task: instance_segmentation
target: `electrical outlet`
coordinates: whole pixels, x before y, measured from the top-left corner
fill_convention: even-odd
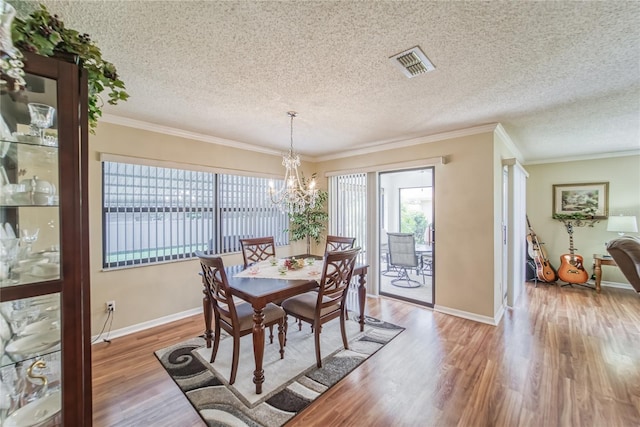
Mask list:
[[[106,304],[106,310],[107,312],[111,312],[115,311],[115,301],[107,301]]]

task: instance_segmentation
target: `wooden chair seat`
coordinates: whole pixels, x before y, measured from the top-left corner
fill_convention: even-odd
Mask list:
[[[254,312],[251,304],[245,302],[240,304],[236,305],[236,309],[238,320],[238,326],[242,332],[247,331],[252,332],[254,322],[253,317]],[[284,310],[276,304],[268,303],[263,310],[264,316],[264,326],[276,324],[285,316]],[[221,315],[225,321],[230,322],[232,319],[226,319]]]
[[[318,300],[318,294],[317,290],[283,300],[282,306],[285,310],[305,318],[312,320],[316,312],[316,307]],[[340,304],[336,302],[335,304],[321,308],[320,313],[321,317],[340,309]],[[328,297],[324,297],[323,302],[327,303],[331,301]]]

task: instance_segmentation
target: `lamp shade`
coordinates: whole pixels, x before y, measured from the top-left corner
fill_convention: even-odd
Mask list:
[[[609,216],[608,220],[607,231],[614,232],[622,233],[629,232],[637,232],[638,230],[636,216]]]

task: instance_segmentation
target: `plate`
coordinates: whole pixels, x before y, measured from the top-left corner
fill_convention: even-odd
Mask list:
[[[47,280],[55,279],[59,278],[61,272],[57,271],[51,272],[45,271],[41,268],[38,266],[36,266],[30,270],[27,274],[34,277]]]
[[[0,314],[0,338],[5,341],[7,341],[11,338],[12,334],[9,324],[2,314]]]
[[[19,142],[23,143],[36,144],[40,145],[41,144],[41,140],[39,136],[32,135],[18,132],[14,132],[13,137]]]
[[[25,336],[12,341],[5,347],[5,352],[9,353],[12,355],[18,355],[27,356],[40,353],[51,348],[60,341],[60,332],[56,333],[49,331],[51,332]]]
[[[20,408],[7,417],[4,424],[5,427],[30,427],[39,425],[52,418],[61,411],[61,394],[59,390],[55,391]]]
[[[49,318],[48,318],[32,323],[28,324],[20,331],[19,335],[22,336],[53,333],[55,331],[60,331],[60,324],[58,320]]]

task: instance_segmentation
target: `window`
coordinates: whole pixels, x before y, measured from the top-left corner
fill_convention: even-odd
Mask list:
[[[212,253],[226,253],[238,251],[240,237],[273,235],[277,245],[288,245],[288,234],[282,232],[288,227],[288,217],[270,204],[266,195],[269,180],[265,178],[241,176],[163,167],[105,161],[103,165],[103,267],[107,268],[159,262],[193,257],[196,249]]]

